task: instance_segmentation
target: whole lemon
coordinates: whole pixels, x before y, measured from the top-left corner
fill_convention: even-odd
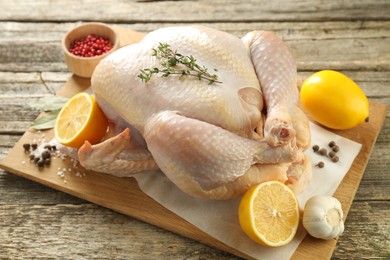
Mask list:
[[[325,126],[334,129],[350,129],[364,122],[368,122],[369,110],[368,100],[364,93],[355,82],[340,72],[329,70],[324,70],[313,74],[304,81],[300,91],[300,97],[303,107],[316,121]]]

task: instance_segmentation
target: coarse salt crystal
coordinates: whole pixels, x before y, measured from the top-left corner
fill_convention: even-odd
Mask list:
[[[24,165],[26,162],[24,161],[20,162]]]
[[[62,178],[64,177],[64,172],[60,171],[59,172],[58,170],[57,175]]]
[[[73,160],[72,167],[74,168],[78,168],[78,161],[77,160]]]

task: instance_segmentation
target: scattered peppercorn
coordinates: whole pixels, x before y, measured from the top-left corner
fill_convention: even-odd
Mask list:
[[[47,157],[44,161],[45,166],[46,165],[50,165],[51,161],[50,156],[48,159]]]
[[[318,168],[323,168],[325,166],[324,162],[321,161],[319,162],[314,166],[320,167]]]
[[[35,156],[34,153],[30,153],[29,155],[29,159],[32,160],[34,160]]]
[[[26,152],[30,150],[30,144],[26,143],[22,145],[24,146],[23,147]]]
[[[339,157],[338,156],[334,156],[331,160],[333,161],[331,162],[338,162],[339,161]]]
[[[44,166],[44,160],[43,159],[39,159],[38,163],[37,161],[37,166],[40,167]]]
[[[328,156],[332,162],[338,162],[340,157],[336,156],[336,154],[340,149],[338,145],[337,145],[335,141],[330,141],[328,144],[328,145],[331,149],[328,154],[328,152],[326,148],[321,148],[317,145],[313,145],[312,148],[314,152],[319,154],[320,155],[324,156]],[[321,161],[315,165],[316,167],[323,168],[325,165],[325,163]]]
[[[50,158],[51,155],[49,151],[48,150],[44,150],[41,155],[43,159]]]
[[[322,155],[327,155],[327,150],[325,148],[321,148],[319,151],[319,154]]]
[[[35,143],[24,143],[23,146],[25,153],[27,153],[31,162],[35,164],[39,168],[44,166],[45,165],[50,165],[51,163],[51,155],[52,151],[56,151],[57,148],[56,145],[45,144],[44,146],[44,150],[43,151],[37,150],[38,148],[38,144],[34,142]],[[32,151],[30,151],[30,148],[32,148]]]
[[[89,57],[98,56],[109,51],[113,48],[113,44],[110,42],[108,38],[93,34],[91,34],[84,38],[78,39],[71,43],[69,50],[71,53],[77,56],[85,57]]]

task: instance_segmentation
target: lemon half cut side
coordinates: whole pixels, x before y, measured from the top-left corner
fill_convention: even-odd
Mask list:
[[[297,232],[299,221],[299,206],[296,196],[289,187],[282,183],[277,181],[269,181],[254,186],[246,192],[241,200],[239,207],[239,222],[242,229],[251,239],[260,244],[273,247],[283,246],[291,242]]]
[[[59,113],[54,127],[55,137],[59,143],[69,147],[79,148],[87,141],[93,144],[98,143],[103,138],[107,131],[108,121],[106,117],[95,100],[94,97],[86,93],[82,92],[82,93],[77,94],[68,100]]]

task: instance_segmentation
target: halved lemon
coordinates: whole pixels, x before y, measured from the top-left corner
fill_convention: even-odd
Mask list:
[[[246,192],[241,200],[239,207],[239,222],[242,229],[251,239],[260,244],[274,247],[286,245],[293,239],[297,231],[299,222],[299,207],[297,199],[295,195],[289,187],[282,183],[277,181],[269,181],[254,186]]]
[[[59,143],[69,147],[80,148],[87,140],[92,144],[98,143],[103,138],[106,133],[108,125],[108,120],[96,102],[93,96],[83,92],[72,97],[62,108],[57,118],[54,129],[55,137]]]

